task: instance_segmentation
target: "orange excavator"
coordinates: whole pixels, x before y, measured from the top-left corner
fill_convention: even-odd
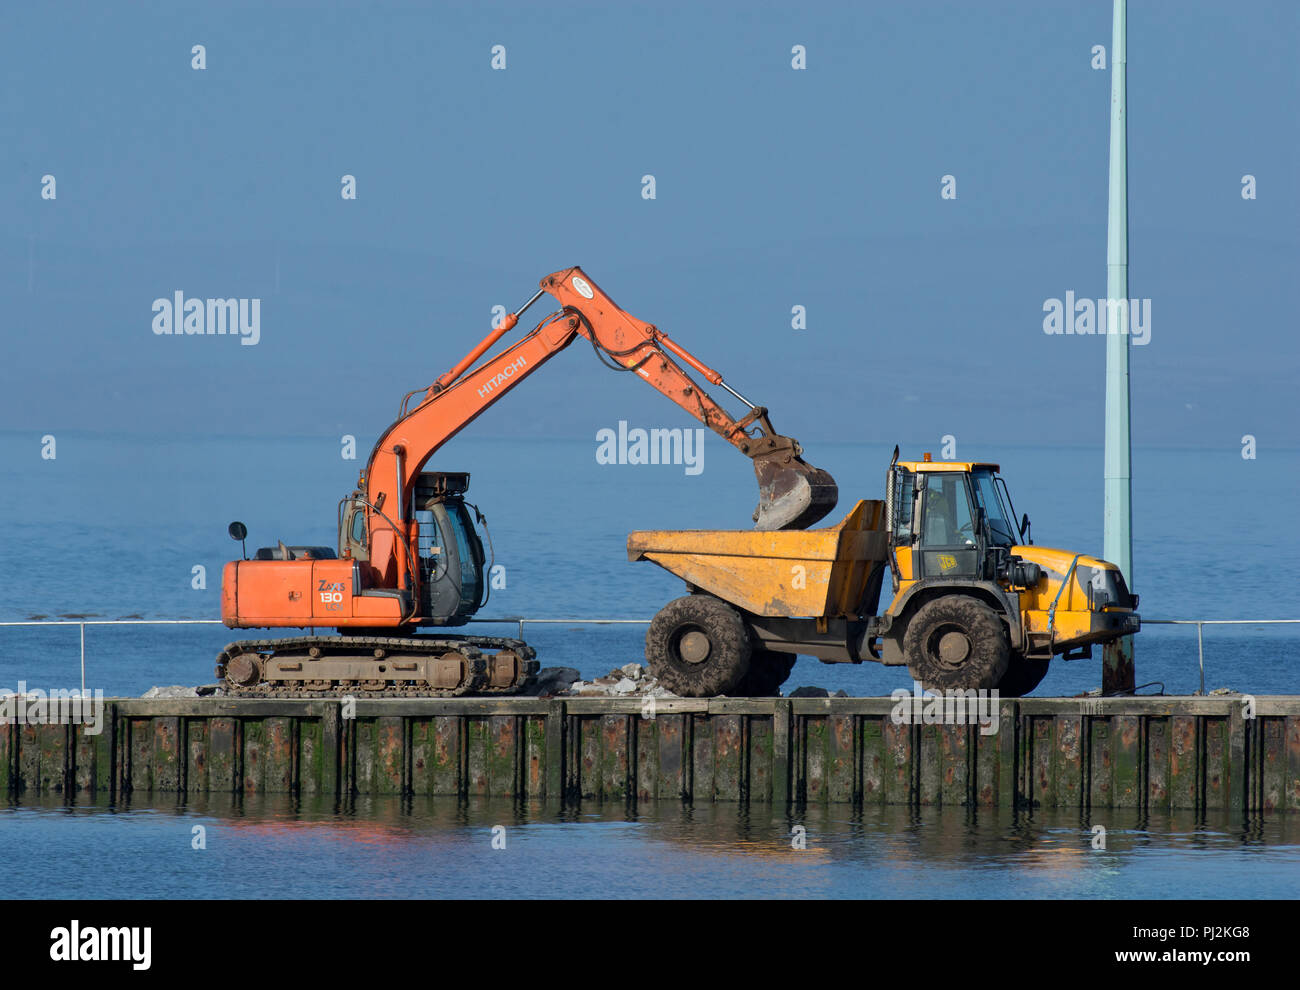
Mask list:
[[[329,697],[355,692],[376,696],[450,696],[514,692],[538,668],[534,650],[521,640],[469,635],[417,634],[418,628],[464,625],[486,602],[490,565],[474,522],[484,518],[466,498],[469,474],[424,470],[438,448],[579,336],[589,341],[604,363],[637,374],[753,460],[761,497],[753,517],[757,529],[802,529],[819,520],[835,507],[838,495],[833,478],[803,461],[799,443],[774,431],[765,408],[752,403],[662,331],[620,309],[578,266],[547,275],[534,295],[433,384],[405,395],[398,418],[378,439],[355,489],[338,506],[338,548],[278,544],[227,564],[223,570],[222,619],[231,628],[291,627],[309,630],[313,635],[230,643],[217,658],[217,673],[231,694],[274,697]],[[561,305],[520,340],[476,365],[544,293]],[[735,420],[704,391],[685,368],[726,391],[749,410]],[[234,521],[228,532],[243,544],[248,528]],[[319,628],[335,628],[341,635],[315,635]]]

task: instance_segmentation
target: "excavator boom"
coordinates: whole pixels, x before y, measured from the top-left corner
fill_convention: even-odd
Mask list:
[[[764,407],[756,406],[725,382],[722,375],[699,360],[657,327],[628,315],[578,268],[574,267],[543,278],[540,286],[563,304],[566,310],[581,314],[586,337],[623,367],[632,370],[753,460],[760,496],[753,518],[758,530],[804,529],[834,510],[839,493],[831,475],[802,461],[799,442],[774,432]],[[711,384],[722,388],[750,410],[736,421],[697,385],[674,358],[683,362]]]
[[[834,509],[839,494],[831,475],[804,462],[799,442],[775,432],[764,407],[756,405],[725,383],[725,379],[652,324],[636,319],[618,306],[576,265],[541,279],[539,292],[449,371],[425,390],[424,398],[394,424],[375,445],[364,477],[372,504],[409,504],[409,493],[426,461],[439,447],[547,360],[581,336],[587,339],[606,362],[635,373],[753,460],[760,500],[752,518],[758,529],[799,529],[809,527]],[[544,292],[555,298],[562,307],[517,342],[470,371],[472,364],[517,323],[519,315]],[[712,399],[681,365],[687,365],[708,382],[725,390],[748,408],[747,414],[736,420]]]

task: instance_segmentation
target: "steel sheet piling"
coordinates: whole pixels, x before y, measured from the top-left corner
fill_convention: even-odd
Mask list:
[[[882,804],[1129,811],[1226,810],[1243,818],[1300,809],[1300,697],[1256,697],[1250,713],[1241,698],[1188,696],[1098,699],[1006,699],[999,701],[997,731],[986,734],[979,723],[918,724],[900,719],[893,699],[659,699],[652,716],[634,699],[387,699],[358,702],[352,712],[333,702],[203,699],[109,700],[97,735],[82,725],[0,725],[0,783],[10,795],[62,792],[72,801],[80,794],[312,793],[338,796],[416,794],[453,801],[472,795],[558,802],[664,800],[744,802],[777,806]]]

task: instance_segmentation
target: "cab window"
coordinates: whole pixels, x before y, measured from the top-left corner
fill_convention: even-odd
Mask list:
[[[1011,547],[1016,544],[1016,528],[996,486],[995,477],[991,471],[981,470],[972,473],[976,498],[980,506],[984,511],[990,537],[992,542],[996,545]]]
[[[958,473],[935,473],[929,475],[923,497],[922,530],[923,543],[932,546],[955,546],[974,544],[974,524],[964,476]]]
[[[894,498],[894,538],[897,543],[906,544],[911,543],[914,501],[914,483],[915,477],[912,472],[899,468],[896,476]]]

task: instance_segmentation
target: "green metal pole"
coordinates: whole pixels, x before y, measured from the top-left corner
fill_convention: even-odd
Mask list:
[[[1123,326],[1107,325],[1105,443],[1104,468],[1104,558],[1118,566],[1132,590],[1130,381],[1129,370],[1131,313],[1128,306],[1108,305],[1108,314],[1124,313]],[[1107,265],[1107,300],[1128,300],[1127,122],[1126,117],[1126,0],[1114,0],[1113,17]],[[1135,683],[1132,636],[1103,647],[1103,695],[1135,688]]]

